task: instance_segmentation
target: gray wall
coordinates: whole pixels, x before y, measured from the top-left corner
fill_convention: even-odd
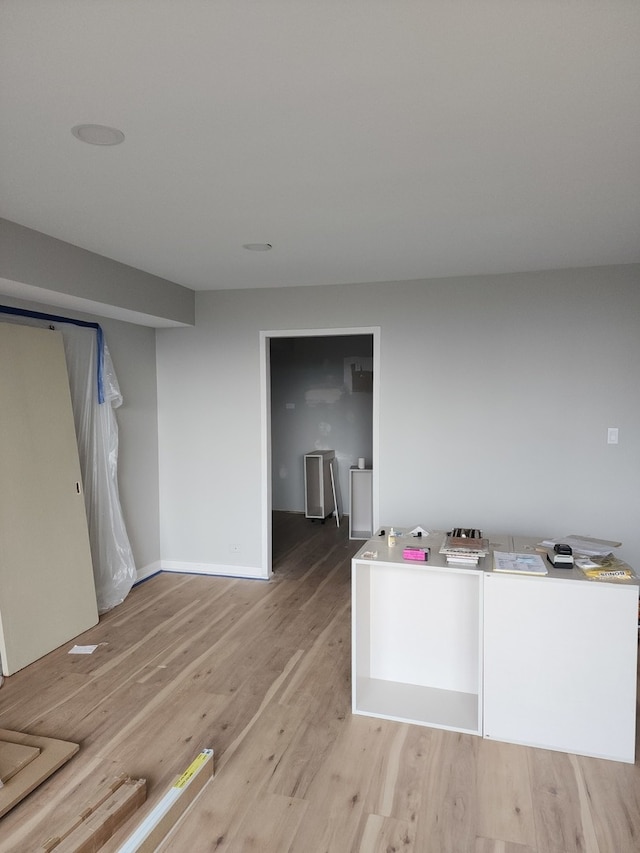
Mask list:
[[[12,286],[20,282],[30,293],[23,294],[26,298],[45,302],[51,305],[68,306],[70,300],[76,300],[76,305],[80,310],[94,311],[102,316],[115,316],[149,326],[193,324],[194,320],[194,300],[192,291],[175,283],[134,268],[17,224],[0,217],[0,292],[22,297]],[[86,304],[78,305],[77,300]]]
[[[103,329],[123,397],[123,405],[115,411],[119,429],[119,491],[125,520],[138,573],[146,573],[159,569],[160,553],[158,471],[157,392],[156,381],[155,334],[154,329],[68,310],[63,310],[43,303],[29,302],[2,296],[0,304],[100,323]],[[0,314],[0,321],[10,319]]]
[[[272,338],[270,347],[271,409],[272,509],[305,512],[303,465],[304,454],[318,450],[334,449],[336,457],[342,512],[348,513],[348,474],[350,466],[356,465],[359,457],[365,457],[369,466],[372,459],[372,417],[373,395],[372,387],[362,390],[366,382],[359,377],[353,380],[352,366],[373,375],[373,340],[371,335],[354,336],[344,335],[329,337]]]
[[[158,358],[162,560],[257,567],[263,563],[261,497],[263,491],[260,352],[260,330],[380,327],[379,457],[377,467],[380,523],[445,528],[456,524],[531,535],[587,534],[624,541],[623,554],[636,563],[640,548],[640,407],[637,390],[640,373],[640,267],[636,265],[415,282],[197,293],[195,328],[158,330]],[[620,444],[608,447],[605,439],[609,425],[620,428]],[[241,554],[229,553],[233,542],[242,542]]]
[[[264,565],[262,389],[260,331],[380,327],[380,383],[377,480],[381,523],[441,528],[459,524],[534,535],[589,534],[623,541],[622,554],[636,564],[640,546],[640,406],[637,389],[640,372],[640,265],[501,276],[346,286],[210,292],[196,294],[196,327],[158,330],[53,308],[54,312],[102,322],[125,400],[117,415],[120,426],[120,494],[138,568],[157,567],[158,561],[248,573]],[[3,297],[0,302],[46,311],[52,306]],[[605,444],[609,425],[620,429],[620,444]],[[158,387],[156,398],[156,336]]]

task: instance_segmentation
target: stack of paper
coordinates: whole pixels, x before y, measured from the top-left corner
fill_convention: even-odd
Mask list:
[[[548,570],[543,559],[539,554],[531,553],[514,553],[495,551],[493,552],[494,562],[494,571],[499,572],[505,572],[534,575],[544,575],[548,574]]]
[[[473,566],[478,565],[479,559],[487,555],[489,551],[489,543],[487,539],[480,536],[472,537],[450,535],[446,535],[442,545],[440,549],[440,553],[446,556],[447,563],[457,565],[469,565]]]

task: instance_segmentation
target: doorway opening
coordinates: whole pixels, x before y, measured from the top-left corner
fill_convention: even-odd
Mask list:
[[[262,500],[263,566],[267,577],[271,577],[274,549],[273,511],[305,515],[304,454],[330,450],[335,454],[334,476],[340,524],[348,524],[348,519],[342,517],[348,510],[350,468],[364,458],[367,467],[372,469],[372,500],[374,527],[378,516],[377,467],[378,459],[379,327],[343,329],[283,330],[261,332],[262,402]],[[337,520],[332,513],[325,523],[335,525]]]

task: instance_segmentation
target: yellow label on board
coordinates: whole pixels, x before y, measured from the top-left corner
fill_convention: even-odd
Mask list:
[[[185,788],[191,780],[197,773],[200,769],[213,754],[213,750],[207,749],[201,752],[175,782],[173,788]]]

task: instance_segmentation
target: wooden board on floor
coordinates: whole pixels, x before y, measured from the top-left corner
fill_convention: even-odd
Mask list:
[[[97,805],[95,800],[85,809],[76,825],[68,832],[64,833],[62,838],[46,842],[42,849],[56,853],[96,853],[134,813],[146,799],[146,779],[119,778],[119,780],[107,797]]]
[[[0,741],[38,748],[41,752],[4,784],[0,791],[0,818],[73,756],[79,749],[79,744],[56,739],[0,729]]]
[[[165,838],[193,802],[206,784],[213,776],[213,758],[214,754],[212,749],[204,749],[175,781],[172,787],[137,828],[119,848],[120,853],[154,853]]]
[[[65,839],[91,815],[95,813],[126,781],[132,779],[127,773],[124,772],[98,787],[83,804],[82,808],[75,817],[71,818],[67,824],[54,835],[49,837],[42,846],[42,850],[48,853]],[[145,794],[146,796],[146,780],[139,780],[144,782]]]
[[[11,778],[39,755],[41,750],[37,747],[30,746],[0,740],[0,782],[4,785]]]

